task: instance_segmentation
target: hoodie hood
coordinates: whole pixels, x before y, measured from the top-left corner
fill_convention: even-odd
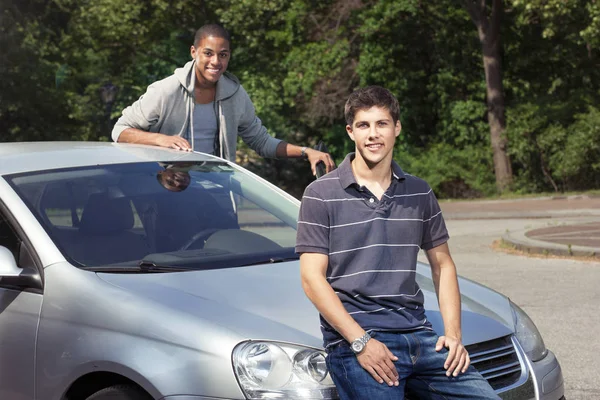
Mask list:
[[[231,97],[239,90],[240,86],[238,78],[234,75],[226,71],[225,71],[217,83],[216,94],[216,101],[220,101]],[[175,69],[174,75],[180,83],[190,95],[193,95],[195,83],[195,78],[194,71],[195,61],[193,60],[187,63],[182,67]]]

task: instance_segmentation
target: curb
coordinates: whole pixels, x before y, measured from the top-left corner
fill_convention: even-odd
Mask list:
[[[529,238],[524,234],[529,230],[521,230],[523,231],[508,232],[502,236],[502,241],[511,245],[518,250],[533,254],[548,255],[557,255],[571,257],[588,257],[600,259],[600,248],[567,245],[547,242]]]
[[[503,199],[441,199],[439,203],[456,203],[467,202],[475,204],[493,204],[506,203],[523,202],[534,201],[557,200],[591,200],[600,199],[600,194],[581,194],[577,195],[553,195],[534,197],[513,198]]]
[[[550,199],[555,200],[571,200],[588,199],[586,200],[600,198],[600,194],[582,194],[580,195],[556,195],[550,196]]]
[[[600,209],[568,209],[566,210],[530,211],[491,211],[469,212],[443,212],[444,218],[448,220],[489,219],[544,219],[559,218],[582,217],[600,217]]]

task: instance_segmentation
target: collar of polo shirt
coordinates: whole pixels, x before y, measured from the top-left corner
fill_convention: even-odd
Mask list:
[[[338,168],[338,171],[340,182],[345,189],[354,184],[358,185],[352,170],[351,163],[355,157],[355,153],[349,153],[343,161]],[[393,177],[400,181],[406,179],[405,174],[401,168],[396,162],[392,160],[392,167]]]

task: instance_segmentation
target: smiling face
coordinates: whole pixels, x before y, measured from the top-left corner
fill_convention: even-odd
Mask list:
[[[206,36],[199,41],[196,46],[191,46],[191,56],[196,61],[195,65],[197,82],[200,87],[214,87],[221,76],[227,68],[230,58],[230,45],[228,40],[220,37],[212,36]]]
[[[349,136],[355,142],[356,150],[356,157],[359,157],[371,168],[382,163],[390,164],[393,156],[393,150],[396,137],[400,134],[401,128],[400,120],[395,122],[389,110],[383,107],[374,106],[368,109],[359,110],[355,113],[352,125],[345,126]]]
[[[167,169],[167,170],[159,172],[157,176],[158,181],[168,190],[174,192],[180,192],[186,189],[189,185],[191,181],[191,177],[187,171],[178,171]]]

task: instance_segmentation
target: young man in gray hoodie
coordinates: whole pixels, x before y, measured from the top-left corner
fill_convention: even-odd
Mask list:
[[[226,71],[230,58],[230,36],[224,28],[216,24],[202,26],[196,33],[194,43],[191,47],[192,61],[175,70],[174,74],[150,85],[142,96],[124,111],[112,130],[112,137],[115,142],[148,144],[188,151],[194,150],[216,155],[235,162],[238,134],[247,145],[264,158],[305,158],[309,160],[314,175],[317,162],[323,161],[328,172],[336,167],[328,154],[306,147],[295,146],[270,136],[255,113],[254,107],[248,95],[235,76]]]

